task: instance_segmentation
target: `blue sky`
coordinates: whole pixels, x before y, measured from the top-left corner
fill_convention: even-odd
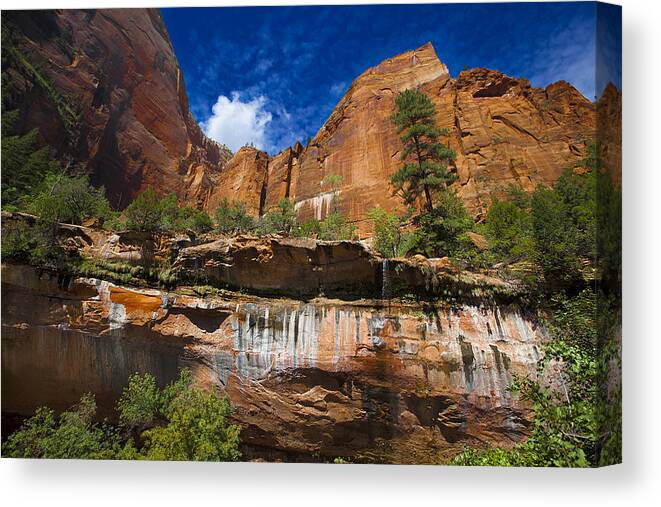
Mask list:
[[[608,40],[608,53],[601,61],[605,64],[595,85],[595,42],[597,35],[610,30],[597,30],[595,4],[590,2],[565,3],[456,4],[213,8],[171,8],[162,10],[186,83],[192,112],[209,136],[226,144],[234,150],[248,142],[273,154],[308,136],[314,136],[355,77],[385,59],[431,41],[439,57],[455,77],[465,66],[490,68],[530,79],[533,85],[542,87],[559,80],[569,81],[591,100],[610,79],[620,86],[619,55],[622,49],[617,37],[599,36],[599,40]],[[619,8],[600,11],[607,21],[606,27],[619,16]],[[618,55],[614,65],[608,54]]]

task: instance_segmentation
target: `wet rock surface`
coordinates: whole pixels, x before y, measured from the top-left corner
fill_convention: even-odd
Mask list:
[[[433,312],[424,313],[418,305],[392,305],[386,308],[373,301],[351,302],[319,298],[307,302],[236,294],[202,298],[184,289],[170,293],[154,289],[134,289],[91,278],[60,279],[54,274],[19,265],[4,265],[2,272],[2,412],[27,414],[43,403],[61,410],[73,404],[83,392],[95,392],[103,415],[113,416],[113,404],[131,373],[150,371],[162,385],[175,378],[179,367],[190,367],[198,383],[228,394],[236,410],[235,419],[242,424],[246,458],[316,461],[341,456],[361,461],[438,462],[468,444],[488,442],[508,446],[525,436],[529,410],[507,390],[513,374],[533,373],[545,333],[516,306],[438,305]]]

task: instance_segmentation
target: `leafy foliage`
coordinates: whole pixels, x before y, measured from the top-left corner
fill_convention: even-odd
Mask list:
[[[188,206],[179,208],[176,220],[173,226],[173,230],[191,230],[197,232],[207,232],[213,230],[213,222],[207,212]]]
[[[462,251],[465,246],[462,240],[462,235],[471,230],[474,225],[473,220],[464,207],[463,201],[450,191],[444,191],[437,194],[435,204],[431,212],[422,213],[414,218],[414,223],[418,228],[413,241],[414,249],[430,257],[439,256],[452,256]]]
[[[70,176],[61,173],[49,173],[37,187],[34,194],[25,198],[27,210],[45,220],[52,222],[62,222],[80,225],[85,219],[92,218],[104,219],[111,214],[110,206],[105,196],[105,192],[103,188],[96,189],[91,186],[87,176]]]
[[[164,217],[167,213],[167,208],[169,202],[162,203],[154,188],[150,186],[130,203],[124,211],[127,219],[127,226],[129,229],[153,233],[163,229]]]
[[[159,460],[236,461],[241,457],[238,450],[240,430],[239,426],[228,424],[232,409],[227,398],[220,399],[213,393],[207,393],[197,388],[192,388],[190,374],[184,374],[179,380],[163,393],[161,410],[168,423],[164,426],[157,426],[147,430],[142,435],[145,441],[142,451],[146,459]]]
[[[514,261],[534,258],[534,241],[532,235],[532,219],[528,210],[515,202],[495,199],[489,208],[485,221],[483,229],[488,240],[491,251],[500,259],[508,261]]]
[[[59,165],[51,159],[48,146],[38,148],[38,130],[34,129],[24,135],[7,135],[13,128],[14,116],[5,113],[2,117],[2,203],[4,210],[19,206],[22,197],[33,192],[48,173],[59,173]]]
[[[77,406],[57,417],[52,410],[44,407],[38,409],[33,417],[29,418],[18,431],[10,435],[3,447],[3,456],[30,458],[101,459],[196,460],[233,461],[239,460],[240,427],[229,423],[232,409],[227,398],[218,398],[214,392],[206,392],[194,385],[189,370],[182,370],[179,378],[161,390],[157,387],[155,378],[149,374],[131,376],[129,382],[117,404],[120,425],[115,428],[106,423],[96,423],[96,404],[92,394],[84,395]],[[142,443],[136,448],[133,437],[136,433]]]
[[[406,253],[411,246],[413,233],[403,231],[403,225],[406,217],[400,217],[379,207],[374,207],[368,214],[368,218],[372,220],[374,229],[373,244],[374,248],[382,255],[387,258],[400,256]]]
[[[292,230],[296,225],[297,221],[295,207],[293,201],[284,197],[278,203],[275,209],[270,211],[260,218],[256,231],[260,234],[266,234],[281,233],[286,235],[290,234]]]
[[[78,405],[71,410],[63,412],[58,418],[51,409],[44,407],[38,408],[34,416],[28,419],[18,431],[9,436],[3,447],[3,456],[18,458],[75,459],[106,459],[111,457],[121,449],[116,433],[108,425],[95,423],[96,403],[93,395],[87,394],[82,396]]]
[[[408,205],[414,205],[420,197],[424,197],[427,213],[433,213],[434,193],[445,189],[448,184],[455,180],[456,176],[448,171],[448,165],[455,157],[454,151],[437,141],[440,137],[448,134],[446,130],[439,129],[435,122],[435,108],[429,97],[419,90],[406,90],[395,98],[397,109],[390,118],[396,125],[404,146],[401,156],[404,165],[392,175],[391,182],[396,194],[400,195]]]
[[[356,227],[349,221],[347,216],[339,212],[331,212],[320,222],[319,227],[318,238],[322,240],[327,240],[331,241],[338,240],[350,240],[355,238],[354,234]]]
[[[219,232],[226,233],[242,233],[254,230],[255,226],[254,219],[247,213],[245,203],[238,201],[230,202],[227,198],[223,198],[215,213],[216,225]]]
[[[18,221],[13,221],[3,224],[2,241],[2,259],[9,259],[38,266],[59,269],[66,269],[66,253],[61,246],[57,237],[57,223],[38,219],[33,223]]]
[[[321,227],[321,222],[315,218],[309,218],[302,222],[298,222],[294,227],[292,231],[292,235],[296,237],[318,237],[320,233]]]

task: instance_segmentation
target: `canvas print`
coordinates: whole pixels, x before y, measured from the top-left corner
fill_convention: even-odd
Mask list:
[[[595,2],[553,3],[524,3],[66,10],[6,10],[2,12],[2,337],[2,458],[238,461],[562,467],[597,467],[621,462],[621,7]]]

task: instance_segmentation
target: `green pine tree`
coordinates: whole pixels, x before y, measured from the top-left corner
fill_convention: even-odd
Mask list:
[[[433,212],[434,194],[445,189],[457,176],[448,171],[448,164],[456,158],[453,150],[438,141],[440,137],[448,134],[447,130],[438,128],[434,120],[435,108],[429,97],[423,92],[416,90],[406,90],[396,97],[397,110],[392,114],[391,119],[397,126],[404,148],[400,158],[405,164],[390,177],[396,194],[401,196],[407,204],[414,205],[419,198],[424,196],[426,211]]]

